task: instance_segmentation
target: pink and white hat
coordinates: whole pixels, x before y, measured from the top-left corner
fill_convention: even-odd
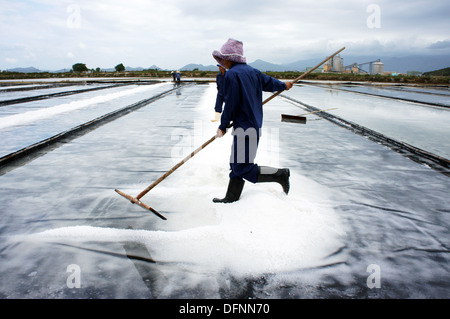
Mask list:
[[[229,38],[219,51],[215,50],[212,54],[213,56],[220,65],[224,67],[223,60],[226,60],[241,63],[246,63],[246,59],[243,55],[243,42]]]

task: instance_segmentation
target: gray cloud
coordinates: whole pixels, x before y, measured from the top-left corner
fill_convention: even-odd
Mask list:
[[[121,0],[71,1],[41,0],[25,1],[3,0],[0,10],[0,36],[1,40],[0,69],[34,64],[42,69],[56,69],[68,67],[77,62],[84,62],[90,67],[112,67],[120,62],[125,65],[147,67],[155,64],[164,68],[178,68],[189,63],[214,64],[210,53],[219,47],[230,37],[242,40],[248,61],[262,59],[275,63],[284,63],[324,56],[343,46],[348,48],[343,52],[355,54],[377,53],[385,55],[404,55],[411,52],[429,54],[438,51],[442,53],[450,52],[448,36],[449,24],[446,14],[450,11],[449,1],[399,0],[394,1],[380,0],[349,0],[345,1],[327,0],[320,1],[290,0],[279,2],[264,0],[228,0],[211,2],[206,0],[171,0],[159,1]],[[368,8],[377,8],[379,12],[373,11]]]
[[[438,41],[430,45],[428,48],[434,50],[449,49],[450,47],[450,40],[446,40],[442,41]]]

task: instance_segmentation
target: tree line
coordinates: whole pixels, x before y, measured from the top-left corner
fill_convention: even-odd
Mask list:
[[[70,72],[54,73],[47,72],[33,73],[25,73],[4,71],[0,73],[0,79],[50,78],[79,77],[138,77],[161,78],[172,78],[171,71],[167,70],[153,69],[147,69],[140,71],[127,71],[122,62],[115,66],[115,72],[103,71],[98,67],[95,69],[90,69],[83,63],[75,63]],[[359,82],[386,82],[408,84],[427,84],[450,85],[449,67],[435,72],[425,73],[421,76],[409,75],[396,75],[398,76],[386,75],[354,74],[346,73],[312,73],[304,80],[344,81]],[[182,78],[208,78],[214,81],[218,71],[203,71],[196,69],[192,70],[182,70]],[[269,71],[264,73],[279,79],[290,80],[295,79],[303,73],[297,71],[275,72]]]
[[[87,64],[81,63],[77,63],[72,66],[72,71],[75,72],[81,73],[82,72],[88,72],[89,70],[86,65]],[[117,72],[121,72],[125,71],[125,66],[121,63],[115,66],[116,73]],[[98,66],[95,70],[91,69],[91,71],[100,72],[101,72],[101,70]]]

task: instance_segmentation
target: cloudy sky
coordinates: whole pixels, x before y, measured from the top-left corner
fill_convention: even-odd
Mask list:
[[[110,68],[120,63],[133,67],[148,67],[155,65],[162,68],[175,69],[190,63],[209,65],[214,63],[210,52],[220,48],[229,37],[244,41],[244,52],[249,63],[259,59],[279,64],[314,58],[322,59],[345,45],[346,49],[341,55],[401,56],[418,54],[437,55],[450,55],[450,0],[444,0],[291,0],[276,1],[268,0],[100,0],[0,0],[0,69],[33,66],[43,70],[69,69],[74,63],[83,62],[90,68]]]

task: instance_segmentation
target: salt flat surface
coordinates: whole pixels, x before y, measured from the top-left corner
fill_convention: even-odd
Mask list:
[[[215,134],[217,123],[212,123],[216,84],[185,86],[164,98],[108,124],[0,177],[1,223],[0,296],[7,298],[308,298],[449,297],[448,254],[449,199],[447,195],[450,185],[449,178],[388,149],[311,114],[306,125],[280,122],[280,113],[296,113],[299,109],[281,98],[273,100],[265,106],[264,129],[257,158],[257,164],[291,168],[291,191],[287,197],[278,184],[246,184],[240,201],[232,204],[215,204],[211,198],[224,195],[228,181],[228,162],[231,140],[229,134],[209,145],[141,199],[168,218],[166,222],[114,193],[115,187],[135,196],[193,150]],[[381,268],[381,288],[368,288],[368,266],[374,264]],[[74,264],[81,268],[81,288],[69,288],[67,267]],[[155,263],[135,259],[136,256],[151,258]],[[302,88],[293,88],[292,94],[300,94]]]

